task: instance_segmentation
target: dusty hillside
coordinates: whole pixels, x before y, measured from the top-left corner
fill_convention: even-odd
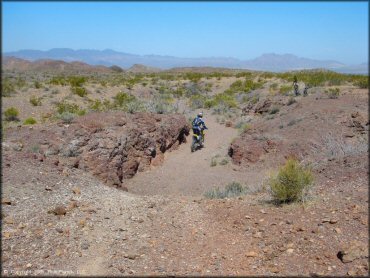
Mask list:
[[[368,92],[346,81],[334,88],[324,83],[310,88],[306,97],[293,95],[284,76],[257,75],[213,75],[153,73],[141,76],[122,73],[106,76],[89,76],[86,80],[57,78],[65,85],[50,83],[51,77],[40,79],[41,87],[33,89],[31,76],[27,76],[25,85],[13,83],[15,91],[3,98],[3,108],[18,107],[20,121],[3,119],[2,166],[2,275],[244,275],[365,276],[369,274],[368,253]],[[292,156],[311,169],[316,182],[303,202],[277,205],[273,200],[268,182],[271,173]],[[204,111],[207,127],[204,149],[190,153],[191,135],[189,121],[200,111]],[[209,199],[209,193],[217,187],[221,189],[233,182],[246,189],[239,197]],[[76,87],[87,89],[87,95],[81,97],[73,93],[75,80],[83,82]],[[42,97],[42,105],[31,105],[29,97]],[[28,125],[23,121],[30,116],[37,118],[37,124]],[[7,81],[14,82],[14,76],[9,73]],[[60,90],[55,94],[49,93],[56,89]],[[50,117],[41,117],[47,112]]]

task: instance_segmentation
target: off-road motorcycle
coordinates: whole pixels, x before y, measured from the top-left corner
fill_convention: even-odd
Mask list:
[[[200,135],[193,133],[191,148],[191,152],[193,152],[197,150],[202,148],[204,145],[204,139],[205,135],[204,130],[203,128],[200,133]]]

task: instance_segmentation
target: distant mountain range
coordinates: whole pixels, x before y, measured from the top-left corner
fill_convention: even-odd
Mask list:
[[[286,71],[306,69],[327,69],[343,73],[368,74],[368,63],[363,63],[359,65],[346,65],[337,61],[327,60],[317,60],[299,57],[291,54],[285,54],[281,55],[272,53],[263,55],[251,60],[242,60],[234,58],[226,57],[190,58],[182,58],[170,56],[152,55],[140,55],[118,52],[110,49],[102,50],[76,50],[65,48],[57,48],[46,51],[34,50],[23,50],[4,53],[3,56],[11,56],[32,61],[43,59],[61,60],[67,62],[78,61],[92,65],[100,65],[109,67],[115,65],[127,69],[137,64],[144,65],[149,68],[168,69],[178,67],[212,67],[256,70],[280,72]]]

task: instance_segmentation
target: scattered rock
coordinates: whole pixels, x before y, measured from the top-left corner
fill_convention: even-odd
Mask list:
[[[251,252],[246,253],[246,257],[256,257],[259,255],[255,252],[253,251],[249,251]]]
[[[368,247],[366,243],[364,243],[357,241],[352,241],[352,242],[345,246],[337,253],[337,257],[344,263],[349,263],[355,260],[362,258],[368,258]]]
[[[72,192],[77,195],[80,195],[81,194],[81,190],[77,187],[76,187],[72,189]]]
[[[138,257],[140,256],[134,253],[127,253],[129,254],[125,254],[124,257],[129,259],[134,260]]]
[[[48,213],[53,213],[55,215],[65,215],[67,212],[66,208],[62,205],[60,205],[58,206],[53,209],[48,211]]]

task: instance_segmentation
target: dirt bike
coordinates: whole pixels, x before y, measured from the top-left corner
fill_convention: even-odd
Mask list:
[[[200,135],[193,133],[193,138],[191,146],[191,152],[193,152],[203,147],[205,134],[204,131],[204,129],[202,129]]]

